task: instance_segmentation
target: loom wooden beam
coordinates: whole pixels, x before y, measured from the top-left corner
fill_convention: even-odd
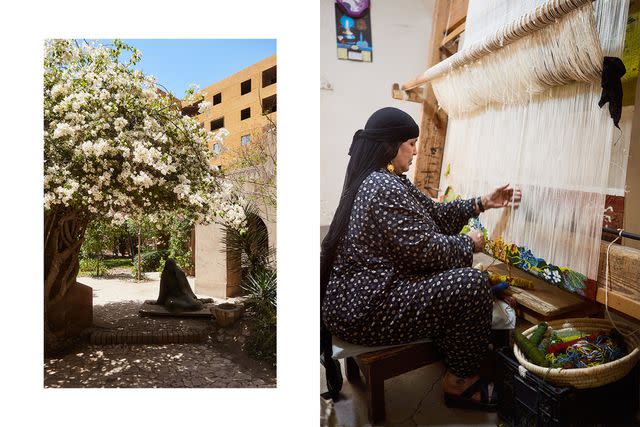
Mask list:
[[[468,0],[461,0],[459,1],[451,1],[449,5],[448,20],[444,37],[440,44],[441,59],[451,56],[458,50],[460,35],[465,31],[466,25],[466,18],[468,6]]]
[[[414,184],[429,196],[434,197],[438,196],[440,176],[447,126],[447,116],[443,111],[438,109],[437,101],[432,89],[429,85],[423,92],[424,98],[422,112],[419,141],[414,173]],[[441,59],[441,53],[440,49],[443,40],[447,34],[451,20],[455,19],[456,14],[461,15],[466,18],[468,0],[437,0],[434,7],[430,45],[427,60],[427,66],[436,65]]]
[[[613,244],[610,249],[609,258],[608,306],[623,313],[640,320],[640,249]],[[601,243],[600,258],[598,280],[598,287],[596,299],[599,303],[605,304],[605,282],[606,256],[608,243]]]
[[[640,319],[640,307],[638,302],[616,292],[609,292],[608,294],[608,301],[607,305],[611,311],[611,309],[628,315],[636,319]],[[597,293],[596,300],[600,303],[604,305],[606,300],[605,291],[603,288],[598,288]]]
[[[450,0],[448,6],[448,12],[446,29],[445,30],[447,34],[451,33],[457,28],[465,23],[467,14],[468,4],[468,0]]]
[[[615,244],[611,246],[609,257],[609,269],[608,296],[605,292],[605,266],[608,243],[602,243],[600,250],[600,261],[597,288],[596,301],[602,305],[606,302],[609,308],[636,319],[640,319],[640,250]],[[516,268],[510,268],[499,261],[493,268],[496,272],[529,279],[534,283],[534,290],[527,290],[511,287],[509,291],[523,308],[518,314],[527,318],[525,314],[529,315],[529,320],[533,322],[562,317],[575,317],[576,310],[583,310],[585,315],[598,312],[589,302],[543,281]],[[483,254],[487,259],[491,258]]]
[[[594,0],[555,0],[542,4],[530,12],[524,15],[515,21],[518,25],[507,25],[482,41],[474,44],[438,63],[431,66],[419,77],[402,85],[400,89],[409,90],[433,80],[449,72],[453,69],[464,65],[481,58],[488,53],[501,49],[533,32],[552,24],[565,15]]]
[[[399,83],[394,83],[392,86],[392,96],[394,99],[413,102],[421,103],[425,102],[424,93],[424,89],[420,87],[415,88],[409,91],[401,91]]]
[[[590,308],[593,304],[576,295],[563,290],[519,269],[507,265],[499,261],[493,263],[491,270],[498,274],[503,274],[515,277],[523,278],[529,280],[533,283],[534,288],[530,290],[515,287],[511,287],[505,292],[515,298],[519,306],[519,315],[527,314],[538,322],[542,320],[550,320],[562,317],[569,313]],[[488,259],[493,259],[485,254],[482,255]]]
[[[439,38],[439,47],[440,53],[432,64],[436,64],[443,59],[454,54],[457,50],[458,46],[458,39],[465,29],[466,19],[468,4],[468,0],[446,0],[440,4],[436,4],[434,11],[441,10],[440,8],[444,7],[444,15],[434,13],[433,29],[436,25],[436,19],[443,23],[442,19],[446,19],[446,23],[443,27],[442,24],[438,25],[437,34],[432,33],[432,37]],[[392,98],[399,100],[414,102],[425,102],[425,96],[423,88],[418,86],[408,90],[402,90],[399,83],[392,84]],[[435,43],[432,43],[429,54],[431,58],[432,49],[435,49]]]
[[[640,233],[640,84],[636,83],[636,87],[634,107],[630,139],[629,154],[626,179],[627,192],[625,196],[624,222],[624,228],[629,231],[636,233]],[[631,239],[623,239],[623,243],[628,246],[640,249],[640,241],[636,241]]]
[[[445,37],[440,44],[440,51],[446,56],[450,56],[457,52],[458,48],[459,37],[464,31],[466,27],[464,20],[462,23],[455,28],[448,34]]]

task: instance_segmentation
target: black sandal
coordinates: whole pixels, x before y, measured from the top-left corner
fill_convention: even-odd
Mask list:
[[[445,405],[450,408],[456,408],[494,412],[497,410],[497,397],[495,383],[490,397],[488,392],[490,381],[481,377],[472,385],[459,395],[455,395],[448,393],[444,393],[444,397]],[[476,392],[480,392],[481,398],[479,402],[471,398]]]

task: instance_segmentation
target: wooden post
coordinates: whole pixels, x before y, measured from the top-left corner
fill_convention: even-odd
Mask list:
[[[414,178],[414,182],[417,187],[431,197],[438,197],[438,192],[447,125],[447,116],[444,111],[439,110],[436,98],[430,85],[424,88],[424,98],[417,157]],[[460,4],[464,6],[467,2],[463,0],[437,0],[434,8],[432,26],[430,51],[428,55],[427,68],[440,62],[440,48],[449,24],[450,8]]]
[[[624,199],[624,218],[623,222],[625,230],[635,233],[640,233],[640,81],[636,85],[636,89],[629,150],[629,155],[626,180],[627,192]],[[640,242],[632,239],[623,239],[623,245],[640,249]]]

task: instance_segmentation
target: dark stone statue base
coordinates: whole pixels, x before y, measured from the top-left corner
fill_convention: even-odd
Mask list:
[[[141,307],[139,311],[139,315],[150,316],[162,316],[185,317],[199,317],[212,318],[211,308],[215,305],[211,303],[203,303],[201,310],[191,311],[171,311],[162,305],[158,305],[155,300],[147,300]],[[199,301],[208,301],[206,300],[213,301],[210,299],[202,299]]]
[[[91,287],[76,282],[76,284],[70,287],[63,299],[56,304],[51,306],[49,310],[49,322],[50,328],[58,333],[63,332],[58,338],[65,340],[79,336],[82,331],[93,326],[93,291]]]

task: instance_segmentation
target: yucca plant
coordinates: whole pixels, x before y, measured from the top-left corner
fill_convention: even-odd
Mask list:
[[[265,269],[256,271],[248,277],[245,283],[241,286],[248,294],[247,304],[249,305],[267,309],[272,309],[275,311],[277,304],[277,279],[276,272],[268,269]]]
[[[277,326],[276,318],[277,304],[277,279],[276,272],[272,270],[265,269],[256,271],[247,278],[246,282],[242,287],[248,293],[247,306],[253,309],[255,313],[253,329],[247,345],[250,354],[256,358],[265,360],[271,363],[275,366],[276,362]]]

